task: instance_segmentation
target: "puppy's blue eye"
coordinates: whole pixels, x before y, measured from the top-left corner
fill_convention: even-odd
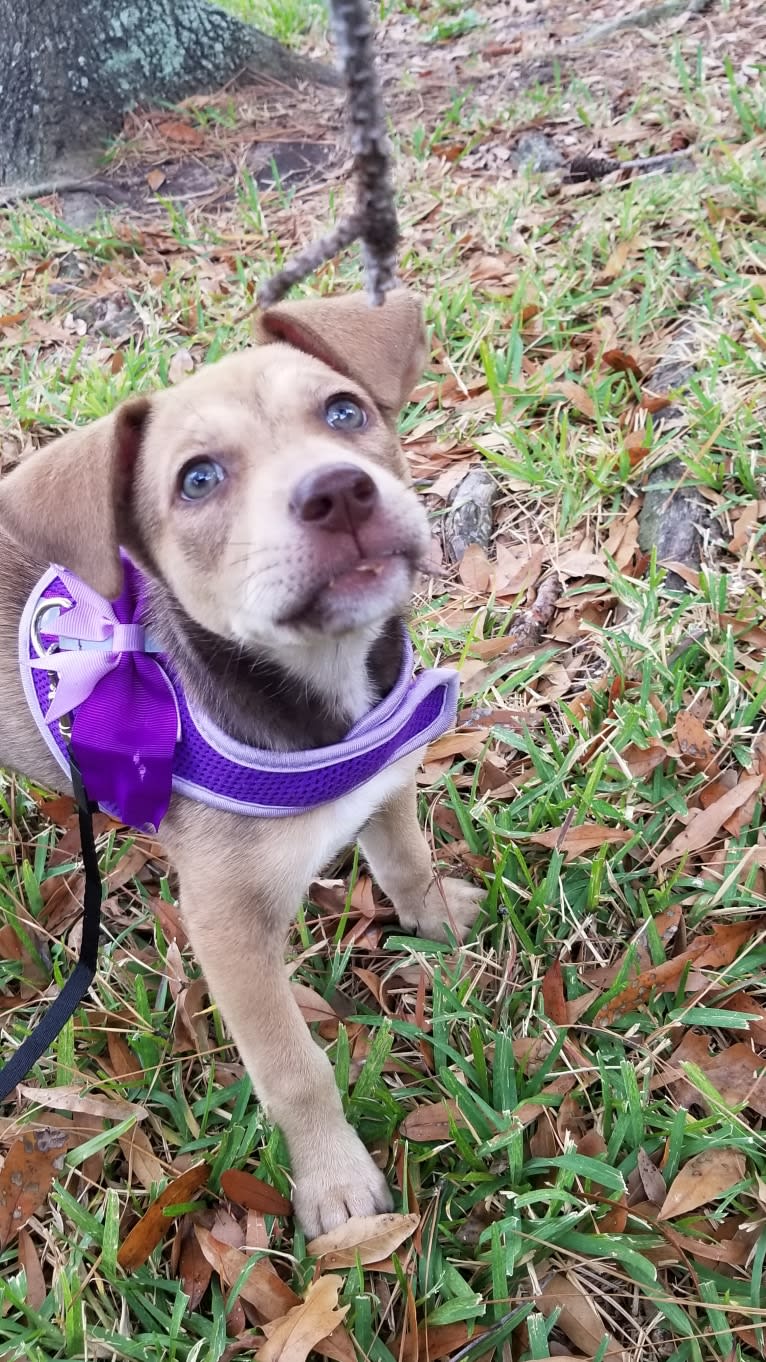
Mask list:
[[[196,460],[186,465],[180,474],[179,485],[182,500],[199,500],[208,496],[223,481],[225,474],[223,468],[214,460],[205,458]]]
[[[328,400],[325,407],[325,418],[329,426],[333,429],[343,431],[356,431],[365,427],[367,423],[367,416],[365,411],[353,397],[345,394],[338,394]]]

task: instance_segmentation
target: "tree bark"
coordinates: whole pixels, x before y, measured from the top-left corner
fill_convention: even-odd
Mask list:
[[[93,168],[93,153],[103,139],[120,127],[124,112],[141,103],[176,102],[195,92],[218,89],[244,70],[262,72],[288,83],[301,79],[335,82],[333,71],[293,54],[257,28],[236,19],[206,0],[37,0],[0,0],[0,184],[28,181],[54,171],[64,174],[85,173]]]

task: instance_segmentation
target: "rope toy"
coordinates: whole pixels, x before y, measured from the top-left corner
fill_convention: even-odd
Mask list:
[[[355,211],[341,219],[332,231],[302,249],[287,264],[259,286],[256,306],[264,309],[280,301],[289,290],[357,240],[361,240],[367,292],[372,306],[380,306],[396,282],[396,248],[400,237],[391,170],[391,148],[386,132],[385,112],[374,57],[374,33],[368,0],[330,0],[333,32],[347,94],[347,114],[357,187]]]

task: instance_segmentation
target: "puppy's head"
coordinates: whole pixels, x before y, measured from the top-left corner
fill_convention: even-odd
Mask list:
[[[127,402],[112,415],[60,439],[21,465],[0,486],[0,523],[33,557],[68,567],[99,592],[114,599],[121,590],[120,544],[167,586],[189,615],[211,633],[246,644],[284,644],[363,629],[404,608],[410,595],[416,566],[427,548],[426,518],[410,487],[396,432],[396,416],[419,376],[426,352],[420,303],[400,289],[374,310],[361,295],[283,304],[262,316],[256,347],[201,370],[173,390]]]

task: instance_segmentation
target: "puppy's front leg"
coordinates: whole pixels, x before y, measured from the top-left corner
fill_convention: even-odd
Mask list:
[[[413,780],[391,797],[367,823],[359,834],[359,843],[376,880],[393,903],[402,926],[436,940],[446,940],[448,925],[459,940],[466,935],[477,915],[483,894],[477,887],[455,878],[438,876],[417,817],[417,789]]]
[[[271,864],[266,879],[261,868],[255,886],[243,882],[242,871],[253,870],[253,860],[240,845],[225,874],[212,849],[207,863],[188,864],[188,857],[182,857],[181,905],[190,940],[215,1000],[238,1047],[260,1101],[285,1135],[292,1163],[296,1216],[309,1238],[343,1223],[351,1215],[370,1215],[391,1208],[391,1197],[384,1177],[345,1118],[331,1065],[308,1031],[293,996],[284,963],[283,949],[286,926],[296,907],[284,897],[292,877]],[[238,860],[239,873],[231,872]]]

